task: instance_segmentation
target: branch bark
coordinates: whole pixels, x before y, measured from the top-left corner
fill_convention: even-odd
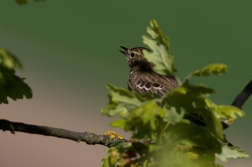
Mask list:
[[[241,109],[246,100],[247,100],[252,93],[252,80],[251,80],[242,91],[241,93],[237,95],[235,99],[231,105]],[[228,120],[224,119],[221,120],[224,130],[225,129],[227,129],[231,124]]]
[[[251,80],[242,91],[238,96],[237,94],[237,96],[231,105],[235,106],[236,107],[241,109],[243,105],[248,98],[252,93],[252,80]]]
[[[0,128],[4,131],[8,130],[9,131],[14,134],[16,133],[14,132],[22,132],[26,133],[42,135],[46,136],[50,136],[72,140],[77,142],[81,142],[82,141],[87,143],[85,144],[93,145],[98,144],[103,145],[108,147],[112,147],[126,141],[125,139],[122,139],[122,137],[114,132],[108,132],[104,135],[97,135],[93,133],[87,132],[76,132],[63,129],[44,126],[33,125],[16,122],[12,122],[7,120],[1,119],[0,120]]]

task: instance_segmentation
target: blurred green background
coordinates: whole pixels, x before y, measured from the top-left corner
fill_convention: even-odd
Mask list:
[[[108,123],[116,118],[103,117],[100,113],[100,109],[108,103],[105,84],[110,83],[125,88],[129,70],[124,56],[118,51],[120,45],[128,47],[142,46],[142,35],[146,33],[146,27],[151,19],[156,19],[164,32],[170,38],[172,51],[175,55],[175,61],[178,72],[178,76],[182,79],[190,72],[201,68],[211,63],[226,63],[229,67],[228,74],[221,76],[212,76],[208,78],[192,78],[193,83],[203,83],[216,89],[216,93],[211,98],[216,104],[231,104],[235,97],[251,79],[252,59],[251,51],[252,37],[252,1],[238,1],[234,0],[224,1],[165,1],[161,2],[153,1],[110,1],[54,0],[37,3],[31,1],[26,5],[20,6],[13,0],[1,2],[0,19],[0,46],[4,47],[16,55],[24,65],[24,71],[18,71],[19,75],[27,78],[26,82],[33,88],[34,98],[29,100],[10,101],[10,105],[1,105],[0,118],[33,124],[57,127],[82,132],[87,131],[102,134],[108,130],[114,130],[126,138],[131,136],[119,130],[108,127]],[[101,159],[106,153],[106,147],[97,145],[93,146],[57,138],[19,133],[13,135],[8,132],[0,132],[0,166],[8,167],[17,166],[36,167],[53,166],[98,166]],[[243,148],[252,156],[252,134],[250,129],[252,117],[252,99],[248,99],[243,108],[247,116],[239,119],[225,132],[230,142]],[[227,166],[250,166],[251,158],[232,161],[223,164]]]

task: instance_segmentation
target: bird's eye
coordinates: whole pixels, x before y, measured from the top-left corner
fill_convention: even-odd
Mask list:
[[[136,55],[133,53],[130,54],[132,58]]]

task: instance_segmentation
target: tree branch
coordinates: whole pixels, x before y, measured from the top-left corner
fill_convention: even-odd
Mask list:
[[[121,137],[114,132],[107,131],[105,135],[97,135],[93,133],[87,132],[76,132],[63,129],[56,128],[44,126],[40,126],[21,123],[8,121],[9,120],[0,119],[0,128],[4,131],[8,130],[9,131],[14,134],[16,132],[22,132],[26,133],[42,135],[47,136],[51,136],[55,137],[62,138],[79,142],[81,141],[86,142],[86,144],[94,145],[97,144],[103,145],[108,147],[112,147],[126,141],[126,140]]]
[[[108,147],[112,147],[124,142],[128,142],[119,135],[114,132],[109,131],[107,132],[103,135],[97,135],[93,133],[87,132],[76,132],[63,129],[44,126],[33,125],[16,122],[12,122],[7,120],[1,119],[0,120],[0,128],[4,131],[8,130],[9,131],[14,134],[16,132],[21,132],[40,135],[57,137],[75,141],[79,142],[83,141],[87,144],[93,145],[98,144],[103,145]],[[252,93],[252,79],[243,90],[235,99],[232,104],[232,105],[236,107],[241,108],[245,102]],[[147,140],[141,140],[139,141],[135,141],[143,144],[145,143],[149,143],[149,141]],[[223,126],[225,130],[228,126],[229,128],[229,123],[222,122],[225,123]]]
[[[243,105],[248,98],[252,93],[252,79],[242,91],[238,96],[237,94],[237,96],[231,105],[232,105],[241,109]]]
[[[237,95],[235,99],[231,105],[241,109],[246,100],[247,100],[252,93],[252,80],[251,80],[242,91],[241,93]],[[224,129],[227,129],[231,124],[228,120],[224,119],[221,119],[222,124]]]

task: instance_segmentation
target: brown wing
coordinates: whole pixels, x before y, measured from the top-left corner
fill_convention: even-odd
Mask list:
[[[140,93],[151,93],[161,96],[173,89],[179,86],[176,80],[172,77],[168,77],[157,74],[153,72],[147,72],[131,71],[130,74],[128,83],[128,87],[131,92]]]

